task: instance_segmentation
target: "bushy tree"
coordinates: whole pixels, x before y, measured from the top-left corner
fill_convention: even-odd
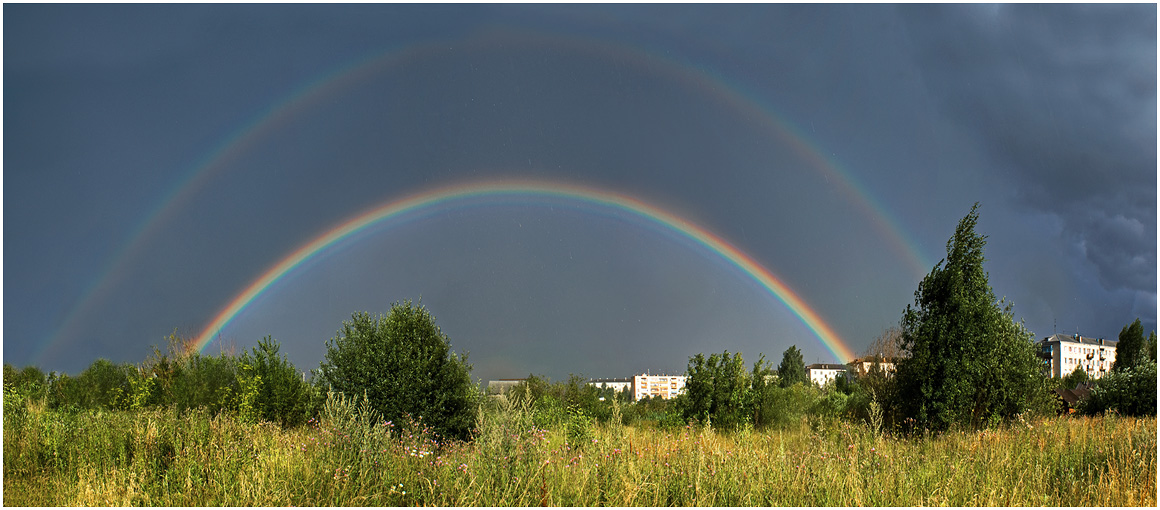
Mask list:
[[[361,398],[365,393],[371,404],[385,419],[401,423],[404,416],[408,415],[431,427],[437,435],[447,438],[468,439],[476,420],[478,391],[469,379],[470,367],[465,358],[452,353],[449,340],[435,324],[435,317],[424,307],[408,301],[393,304],[388,315],[372,317],[366,312],[354,314],[351,321],[345,321],[335,337],[326,342],[327,350],[324,361],[320,363],[319,374],[334,391]]]
[[[1143,327],[1138,317],[1134,322],[1123,327],[1119,334],[1116,349],[1116,358],[1113,363],[1111,370],[1117,372],[1136,367],[1145,362],[1149,356],[1143,333]]]
[[[127,402],[132,399],[134,388],[139,388],[145,383],[138,381],[141,377],[137,368],[131,364],[125,363],[119,365],[102,358],[92,364],[76,378],[84,393],[77,394],[75,403],[78,407],[90,409],[95,408],[113,409],[131,407]]]
[[[1157,377],[1156,362],[1145,361],[1136,366],[1112,372],[1098,380],[1090,395],[1079,403],[1078,410],[1081,414],[1094,415],[1109,411],[1132,416],[1155,416],[1157,412],[1157,392],[1156,387]]]
[[[707,359],[701,352],[690,359],[686,374],[685,392],[680,401],[684,420],[704,423],[708,420],[715,426],[723,428],[732,428],[749,421],[748,405],[750,380],[741,353],[731,354],[726,350],[723,354],[711,354]]]
[[[253,348],[251,353],[244,353],[240,363],[251,370],[256,380],[256,412],[261,419],[290,426],[306,422],[311,395],[309,385],[284,355],[278,356],[280,347],[277,341],[268,336],[259,341],[258,346]]]
[[[808,384],[809,382],[803,358],[801,352],[797,349],[796,345],[793,345],[783,352],[783,359],[777,370],[778,372],[780,386],[784,388],[788,387],[796,383]]]
[[[1157,345],[1157,335],[1154,329],[1149,335],[1148,344],[1148,353],[1150,361],[1154,363],[1157,361],[1156,355],[1157,353],[1156,349]]]
[[[944,430],[954,424],[975,428],[989,426],[1028,410],[1039,396],[1043,383],[1030,332],[1013,319],[1012,305],[996,300],[983,267],[986,237],[975,233],[978,203],[958,224],[954,236],[947,242],[947,256],[920,282],[913,307],[908,305],[903,314],[899,347],[905,355],[897,364],[896,382],[902,409],[918,429]]]

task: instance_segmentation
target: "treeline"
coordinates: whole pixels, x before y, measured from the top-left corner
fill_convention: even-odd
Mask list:
[[[196,408],[203,408],[214,414],[224,412],[234,413],[245,421],[267,421],[289,426],[301,424],[317,414],[325,400],[325,390],[311,378],[307,380],[279,350],[278,342],[269,337],[262,339],[251,351],[236,355],[225,353],[215,356],[204,356],[190,348],[191,342],[171,334],[167,353],[156,349],[142,364],[116,363],[100,358],[76,376],[52,372],[48,374],[33,366],[17,369],[8,363],[3,366],[5,409],[18,413],[28,400],[39,401],[52,410],[75,411],[94,409],[131,410],[172,406],[181,412]]]
[[[505,396],[528,409],[540,428],[564,427],[575,444],[591,433],[593,422],[649,423],[666,428],[696,423],[722,429],[799,426],[803,420],[849,420],[900,433],[986,428],[1031,414],[1055,413],[1061,402],[1051,392],[1081,376],[1072,373],[1066,383],[1045,377],[1032,334],[1013,318],[1012,305],[996,299],[983,268],[985,237],[975,233],[977,203],[947,243],[947,255],[920,283],[913,306],[907,305],[897,329],[871,346],[870,353],[894,364],[894,371],[880,364],[851,380],[841,377],[823,389],[808,382],[801,354],[795,346],[786,350],[776,370],[762,357],[748,370],[740,353],[698,354],[689,358],[685,392],[671,401],[653,399],[631,402],[628,395],[590,386],[578,375],[556,383],[533,376]],[[308,378],[279,353],[279,344],[268,336],[249,352],[203,356],[186,341],[171,334],[167,353],[157,350],[139,365],[98,360],[77,376],[46,374],[32,367],[21,370],[4,364],[5,416],[18,416],[27,401],[41,402],[53,410],[174,408],[180,412],[191,409],[233,413],[245,421],[267,421],[291,427],[318,416],[331,393],[362,401],[384,422],[421,421],[438,438],[470,440],[478,433],[484,395],[471,381],[468,357],[455,354],[431,313],[419,303],[394,303],[387,315],[354,314],[326,344],[325,358]],[[1156,415],[1155,333],[1146,343],[1139,320],[1122,330],[1112,373],[1098,381],[1080,408],[1080,412]]]

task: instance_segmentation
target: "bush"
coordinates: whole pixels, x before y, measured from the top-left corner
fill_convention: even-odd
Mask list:
[[[1157,411],[1157,400],[1156,385],[1157,381],[1156,362],[1145,361],[1132,368],[1125,368],[1118,371],[1114,371],[1097,381],[1090,395],[1079,403],[1078,410],[1081,414],[1093,415],[1111,411],[1130,416],[1155,416]]]
[[[319,374],[332,389],[350,397],[366,395],[373,408],[387,420],[401,423],[407,415],[428,425],[440,436],[467,440],[476,421],[479,392],[469,379],[470,365],[450,350],[450,342],[435,323],[435,318],[421,305],[415,306],[409,301],[393,304],[388,315],[373,318],[367,313],[355,313],[350,321],[345,321],[335,337],[326,342],[327,350],[324,361],[320,363]]]
[[[785,388],[774,385],[768,385],[761,394],[756,396],[754,414],[755,418],[754,423],[759,427],[776,427],[785,428],[800,424],[803,418],[814,409],[819,399],[820,390],[811,385],[803,384],[799,382]]]
[[[286,426],[298,425],[306,421],[311,398],[311,390],[308,384],[284,355],[278,356],[279,347],[278,342],[267,336],[249,353],[243,354],[241,361],[243,366],[250,367],[256,382],[255,410],[257,417]]]

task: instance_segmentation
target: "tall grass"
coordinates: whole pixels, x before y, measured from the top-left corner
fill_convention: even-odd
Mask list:
[[[481,414],[473,442],[437,444],[420,424],[384,422],[362,403],[333,396],[318,421],[287,430],[268,423],[248,424],[227,414],[169,410],[56,412],[32,400],[6,406],[4,420],[4,504],[46,506],[450,505],[461,506],[657,506],[680,505],[717,506],[843,506],[988,505],[1115,506],[1156,505],[1156,418],[1057,418],[1038,420],[981,432],[950,432],[934,437],[900,439],[873,433],[871,428],[835,420],[803,420],[789,427],[766,431],[744,429],[728,433],[692,427],[667,430],[622,425],[615,417],[604,426],[585,421],[587,432],[579,435],[568,418],[540,428],[527,404],[502,399],[490,402]]]

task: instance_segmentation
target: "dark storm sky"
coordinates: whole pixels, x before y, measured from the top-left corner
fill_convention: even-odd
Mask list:
[[[98,357],[138,363],[172,331],[195,336],[230,299],[282,257],[342,221],[379,204],[436,187],[503,177],[577,183],[633,196],[703,226],[749,254],[785,282],[856,352],[898,320],[922,277],[906,255],[934,264],[957,222],[978,201],[992,287],[1039,338],[1055,331],[1111,338],[1138,316],[1150,331],[1156,325],[1156,7],[1152,5],[875,6],[871,5],[572,5],[5,5],[4,9],[4,362],[76,373]],[[750,362],[761,352],[776,362],[791,344],[802,349],[808,364],[832,357],[789,310],[715,255],[647,224],[588,209],[518,201],[444,212],[375,229],[281,280],[222,331],[223,340],[245,350],[271,334],[300,369],[316,368],[327,340],[354,311],[385,312],[393,301],[423,298],[457,351],[469,353],[478,379],[528,375],[622,377],[645,370],[679,372],[696,352],[742,351]],[[907,245],[881,231],[881,220],[898,230]]]

